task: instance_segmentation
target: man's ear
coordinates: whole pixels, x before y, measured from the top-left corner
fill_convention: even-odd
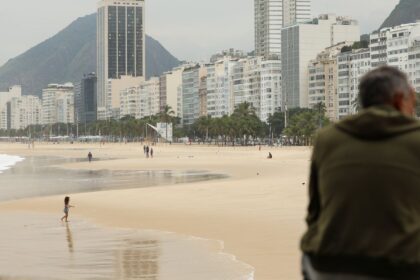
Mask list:
[[[404,108],[404,102],[405,97],[403,93],[397,92],[399,93],[395,94],[392,102],[392,106],[399,111],[402,111]]]

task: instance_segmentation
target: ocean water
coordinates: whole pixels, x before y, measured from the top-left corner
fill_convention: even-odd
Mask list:
[[[0,202],[4,201],[27,198],[56,195],[64,195],[77,193],[124,189],[140,188],[171,185],[221,179],[226,178],[226,175],[194,170],[177,172],[169,170],[160,170],[156,171],[142,170],[130,170],[132,171],[120,170],[115,171],[107,170],[71,170],[59,168],[60,164],[83,161],[87,159],[72,159],[56,157],[28,157],[24,159],[12,156],[5,156],[3,160],[4,164],[4,169],[2,174],[0,174]]]
[[[97,227],[87,221],[71,220],[68,224],[58,221],[62,214],[59,208],[56,216],[32,214],[0,214],[0,223],[2,227],[0,234],[0,280],[89,280],[93,279],[158,280],[254,280],[254,268],[223,251],[223,242],[198,238],[151,230],[108,229]],[[29,157],[25,159],[17,156],[0,155],[0,202],[21,198],[106,190],[112,189],[139,188],[222,179],[227,177],[221,174],[213,174],[203,171],[173,172],[169,170],[151,171],[66,170],[55,166],[68,162],[81,161],[86,159],[71,159],[44,157]]]
[[[3,173],[4,171],[9,169],[16,164],[24,160],[24,158],[17,156],[10,155],[0,154],[0,173]]]

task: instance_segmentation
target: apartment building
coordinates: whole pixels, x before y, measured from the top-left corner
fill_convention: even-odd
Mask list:
[[[74,87],[72,83],[68,83],[63,85],[59,84],[49,84],[47,88],[42,90],[42,112],[43,124],[48,124],[63,123],[67,124],[74,123],[75,118],[74,95]]]

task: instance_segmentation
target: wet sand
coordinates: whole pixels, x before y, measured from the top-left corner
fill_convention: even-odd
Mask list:
[[[84,162],[61,164],[60,168],[68,170],[147,170],[151,171],[166,170],[176,171],[205,170],[212,173],[229,175],[229,178],[211,181],[146,188],[123,190],[116,190],[72,195],[72,202],[78,206],[71,212],[75,219],[87,219],[97,224],[112,228],[152,229],[215,240],[224,240],[225,251],[236,256],[240,260],[256,268],[256,279],[283,279],[294,280],[301,279],[299,271],[299,240],[304,228],[304,220],[306,204],[306,185],[310,153],[309,148],[286,148],[264,149],[260,152],[257,148],[222,148],[198,146],[159,146],[154,148],[156,156],[153,160],[144,159],[141,146],[132,144],[124,145],[119,144],[102,146],[96,145],[45,145],[37,144],[34,151],[30,150],[24,145],[8,145],[0,144],[0,152],[25,156],[54,156],[58,154],[68,158],[77,158],[91,150],[97,158],[119,158],[115,160],[103,160],[91,164]],[[8,202],[0,204],[0,213],[15,213],[21,211],[29,211],[33,213],[55,213],[59,216],[62,210],[62,196]],[[272,152],[274,160],[266,160],[268,151]]]
[[[52,215],[37,215],[25,213],[19,214],[0,215],[0,224],[8,226],[0,231],[0,247],[3,251],[0,255],[0,279],[53,279],[68,280],[107,279],[112,280],[117,279],[132,280],[137,279],[158,280],[174,280],[219,279],[248,280],[252,278],[253,268],[235,260],[233,256],[221,253],[223,248],[221,242],[194,238],[178,235],[171,233],[148,230],[139,231],[126,229],[104,229],[83,221],[77,220],[67,223],[61,223]]]

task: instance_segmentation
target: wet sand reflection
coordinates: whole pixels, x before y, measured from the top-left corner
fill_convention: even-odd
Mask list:
[[[89,280],[93,279],[112,280],[175,280],[252,279],[253,268],[236,260],[227,254],[219,254],[220,244],[216,241],[200,239],[168,233],[150,230],[143,231],[106,229],[97,227],[84,221],[74,220],[70,223],[61,224],[55,215],[19,214],[0,214],[0,223],[2,227],[0,234],[0,247],[3,251],[0,255],[0,280],[6,279],[45,280]]]
[[[73,253],[74,251],[73,239],[71,230],[69,224],[70,223],[65,223],[66,225],[66,231],[67,243],[69,251],[69,253]]]
[[[125,240],[124,243],[125,248],[117,252],[117,271],[118,279],[127,279],[129,280],[134,279],[157,280],[159,275],[159,255],[160,257],[159,241],[155,240]]]

